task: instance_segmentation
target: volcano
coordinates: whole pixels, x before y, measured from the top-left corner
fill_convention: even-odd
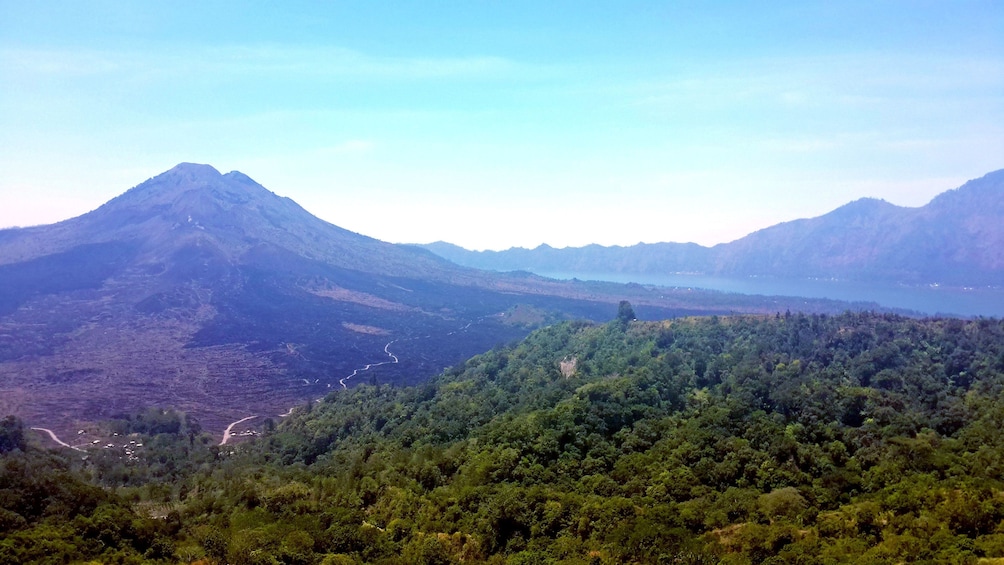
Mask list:
[[[86,424],[151,407],[180,409],[200,420],[205,428],[221,432],[227,423],[253,416],[261,421],[356,383],[414,384],[493,346],[523,337],[536,325],[573,317],[604,321],[614,318],[619,300],[631,300],[640,316],[652,319],[681,315],[795,309],[840,312],[849,306],[841,303],[754,297],[605,283],[559,282],[524,273],[490,273],[457,265],[417,247],[390,244],[326,223],[238,172],[222,174],[209,165],[182,164],[131,189],[89,213],[52,225],[0,231],[0,414],[17,414],[29,424],[66,433]]]
[[[571,317],[610,319],[621,296],[527,275],[497,275],[455,265],[422,249],[386,243],[324,222],[238,172],[222,174],[209,165],[182,164],[135,187],[90,213],[52,225],[0,231],[0,413],[16,414],[30,424],[66,431],[86,423],[153,406],[183,409],[214,430],[244,416],[275,417],[289,407],[360,382],[401,384],[418,382],[474,354],[525,335],[534,322]],[[673,315],[671,309],[652,306],[653,315]]]

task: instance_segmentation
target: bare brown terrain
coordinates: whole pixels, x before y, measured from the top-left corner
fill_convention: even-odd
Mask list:
[[[412,308],[402,304],[385,300],[371,294],[349,290],[333,285],[329,285],[325,288],[307,288],[308,292],[337,301],[346,302],[392,311],[418,311],[418,308]]]
[[[235,416],[249,410],[266,415],[278,415],[291,405],[302,401],[304,394],[302,380],[285,377],[287,371],[268,356],[282,351],[252,353],[238,343],[194,348],[185,347],[202,323],[215,315],[214,308],[206,303],[189,312],[159,317],[137,317],[120,303],[112,300],[79,301],[62,301],[46,314],[57,316],[89,315],[91,320],[65,335],[58,336],[59,344],[48,354],[30,354],[0,363],[0,412],[18,414],[31,423],[43,423],[60,433],[67,433],[97,419],[104,419],[145,406],[170,406],[192,413],[210,429],[220,429]],[[18,313],[18,317],[31,318],[37,312],[29,310]],[[7,328],[17,325],[8,321]]]

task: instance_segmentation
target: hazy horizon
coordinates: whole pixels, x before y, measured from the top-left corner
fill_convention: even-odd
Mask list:
[[[0,157],[0,227],[47,224],[80,215],[180,162],[209,163],[222,172],[237,169],[328,222],[381,240],[406,243],[445,241],[474,250],[667,242],[724,243],[781,222],[820,215],[865,196],[912,208],[1004,165],[1004,5],[995,2],[779,3],[766,9],[752,4],[570,3],[529,3],[392,6],[346,3],[330,6],[220,3],[122,6],[88,2],[36,5],[0,1],[0,141],[6,149]]]
[[[543,246],[548,246],[556,249],[579,248],[591,245],[603,245],[607,247],[629,247],[634,245],[647,244],[670,243],[680,243],[684,244],[697,243],[692,241],[654,241],[646,242],[640,241],[633,244],[613,244],[605,245],[601,243],[592,242],[576,245],[568,245],[560,246],[552,245],[546,241],[530,247],[525,246],[513,245],[496,249],[479,249],[466,247],[455,242],[442,240],[435,240],[433,241],[391,241],[388,243],[393,243],[409,245],[423,245],[437,243],[446,243],[459,246],[470,251],[504,251],[517,248],[532,249]],[[721,243],[730,243],[736,239],[740,239],[758,231],[772,227],[781,223],[796,221],[809,218],[792,218],[781,220],[777,223],[765,226],[757,227],[747,233],[743,234],[732,240],[708,245],[698,244],[707,247],[712,247]],[[43,224],[21,225],[0,226],[0,230],[5,229],[21,229],[51,225],[48,222]],[[80,215],[93,211],[93,209],[84,212],[78,215],[60,219],[51,223],[56,223],[71,219]],[[264,188],[268,189],[282,197],[289,197],[266,186]],[[900,206],[905,208],[924,207],[929,201],[917,206]],[[136,182],[136,185],[122,190],[123,193],[146,181]],[[220,171],[216,170],[222,174],[230,172],[239,172],[243,174],[248,174],[243,171]],[[304,209],[311,214],[317,216],[313,211],[305,207]],[[366,236],[375,237],[365,232],[356,232]],[[955,189],[960,187],[953,187],[945,189],[946,191]],[[863,197],[860,199],[875,199],[872,197]],[[839,206],[840,207],[850,204],[850,201]],[[209,163],[198,163],[200,164],[213,166]],[[936,197],[941,193],[933,195],[932,199]],[[831,212],[831,210],[825,212],[821,215]],[[896,206],[899,204],[890,203]]]

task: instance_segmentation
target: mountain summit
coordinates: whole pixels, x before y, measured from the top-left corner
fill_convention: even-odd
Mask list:
[[[459,277],[464,270],[430,254],[390,244],[340,228],[315,217],[288,198],[280,197],[238,171],[222,174],[210,165],[182,163],[115,198],[92,212],[54,225],[0,232],[0,263],[23,261],[68,250],[79,245],[124,242],[135,247],[137,261],[144,263],[172,262],[179,256],[184,257],[194,249],[220,263],[239,263],[247,254],[263,248],[280,248],[296,256],[370,273],[431,276],[438,279]]]

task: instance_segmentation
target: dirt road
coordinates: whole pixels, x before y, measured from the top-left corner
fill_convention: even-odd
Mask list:
[[[60,439],[52,430],[44,428],[38,427],[32,427],[29,429],[44,432],[49,435],[52,440],[58,444],[62,446],[67,447],[76,451],[85,452],[85,450],[68,444]]]
[[[241,419],[232,423],[228,425],[224,432],[222,440],[219,445],[223,446],[228,442],[231,437],[232,431],[234,427],[239,424],[257,417],[258,416],[253,415]]]

